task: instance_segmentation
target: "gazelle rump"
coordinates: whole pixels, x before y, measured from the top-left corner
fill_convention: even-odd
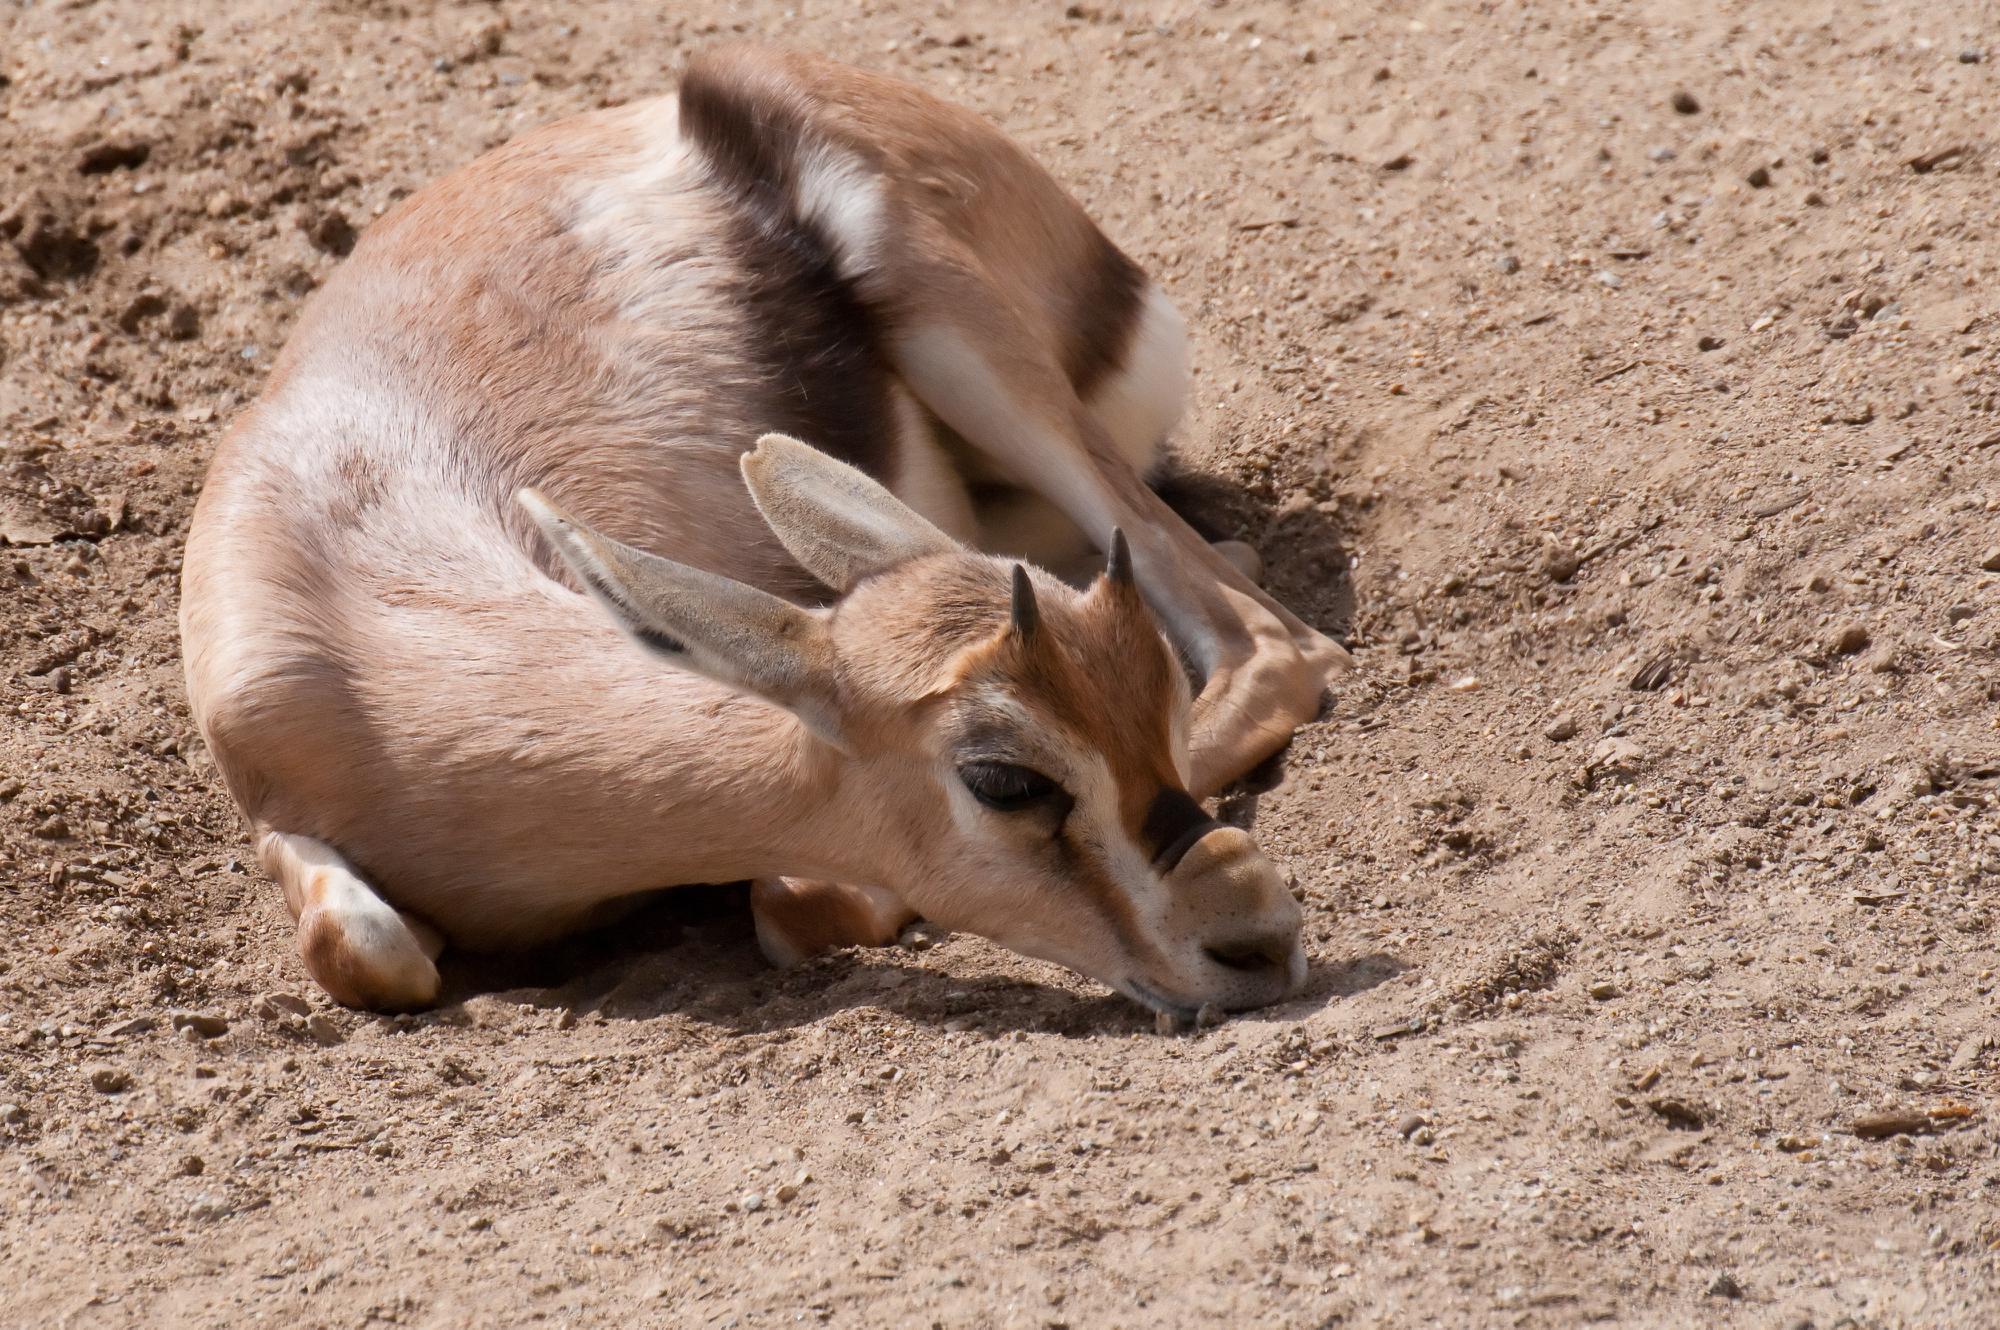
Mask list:
[[[1185,394],[1186,354],[1173,307],[1041,171],[986,122],[896,82],[805,57],[742,47],[695,62],[677,97],[594,113],[533,132],[418,193],[374,226],[304,312],[263,396],[218,448],[188,542],[181,619],[191,701],[203,734],[295,916],[306,967],[341,1002],[394,1009],[434,1000],[439,947],[505,948],[553,938],[659,886],[749,879],[760,943],[779,964],[840,944],[886,942],[918,915],[1086,973],[1161,1011],[1269,1003],[1302,981],[1298,906],[1247,833],[1211,821],[1196,800],[1268,755],[1312,712],[1341,651],[1282,610],[1160,503],[1143,482]],[[1027,561],[1074,573],[1093,546],[1109,560],[1076,587]],[[1203,675],[1194,698],[1176,653]]]

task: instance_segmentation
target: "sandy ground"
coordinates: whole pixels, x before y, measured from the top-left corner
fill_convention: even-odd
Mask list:
[[[2000,1324],[2000,1118],[1995,886],[2000,885],[2000,24],[1975,0],[1557,3],[867,5],[506,3],[15,0],[0,15],[0,1130],[0,1325],[604,1325],[1973,1327]],[[1016,133],[1177,296],[1197,335],[1198,401],[1179,448],[1216,486],[1210,516],[1263,548],[1278,592],[1353,644],[1360,668],[1269,781],[1226,802],[1299,877],[1314,968],[1306,997],[1193,1036],[1164,1038],[1122,999],[974,940],[838,956],[781,976],[759,962],[739,892],[718,888],[543,956],[450,971],[451,1004],[394,1021],[326,1007],[296,963],[280,894],[258,875],[184,708],[174,622],[179,549],[208,452],[353,234],[415,186],[533,123],[665,89],[689,50],[755,32],[918,78]]]

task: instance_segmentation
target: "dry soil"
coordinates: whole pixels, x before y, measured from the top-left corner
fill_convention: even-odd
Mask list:
[[[1996,884],[2000,884],[2000,22],[1979,0],[1561,3],[863,5],[7,0],[0,23],[0,1285],[5,1326],[780,1326],[1990,1326],[2000,1322]],[[329,1009],[302,974],[279,893],[258,875],[185,711],[174,625],[179,550],[208,452],[353,234],[421,183],[539,121],[664,90],[690,50],[757,33],[906,75],[985,112],[1025,142],[1176,295],[1196,332],[1197,404],[1178,441],[1213,523],[1262,547],[1276,591],[1353,644],[1360,667],[1267,779],[1225,801],[1298,876],[1314,969],[1302,999],[1178,1038],[1094,986],[965,938],[766,970],[737,892],[719,888],[542,956],[453,970],[447,1006],[402,1020]]]

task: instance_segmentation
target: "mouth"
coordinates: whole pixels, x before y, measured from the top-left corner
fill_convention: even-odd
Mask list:
[[[1199,1022],[1203,1009],[1176,1002],[1138,980],[1129,978],[1117,988],[1131,999],[1155,1013],[1163,1027],[1168,1021],[1191,1026]]]

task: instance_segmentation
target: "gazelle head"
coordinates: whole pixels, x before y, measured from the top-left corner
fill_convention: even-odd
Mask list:
[[[730,579],[631,549],[576,522],[531,490],[519,496],[571,569],[634,638],[666,659],[793,713],[823,762],[811,763],[858,843],[832,851],[787,839],[788,808],[771,809],[780,861],[754,870],[824,877],[834,863],[891,892],[929,920],[1077,970],[1156,1010],[1190,1018],[1205,1003],[1236,1009],[1268,1004],[1296,991],[1305,976],[1298,907],[1281,876],[1244,831],[1213,821],[1187,791],[1189,684],[1140,595],[1124,538],[1114,537],[1108,568],[1085,590],[959,544],[862,473],[791,438],[767,434],[741,464],[751,495],[778,539],[801,565],[840,595],[827,609],[806,609]]]

